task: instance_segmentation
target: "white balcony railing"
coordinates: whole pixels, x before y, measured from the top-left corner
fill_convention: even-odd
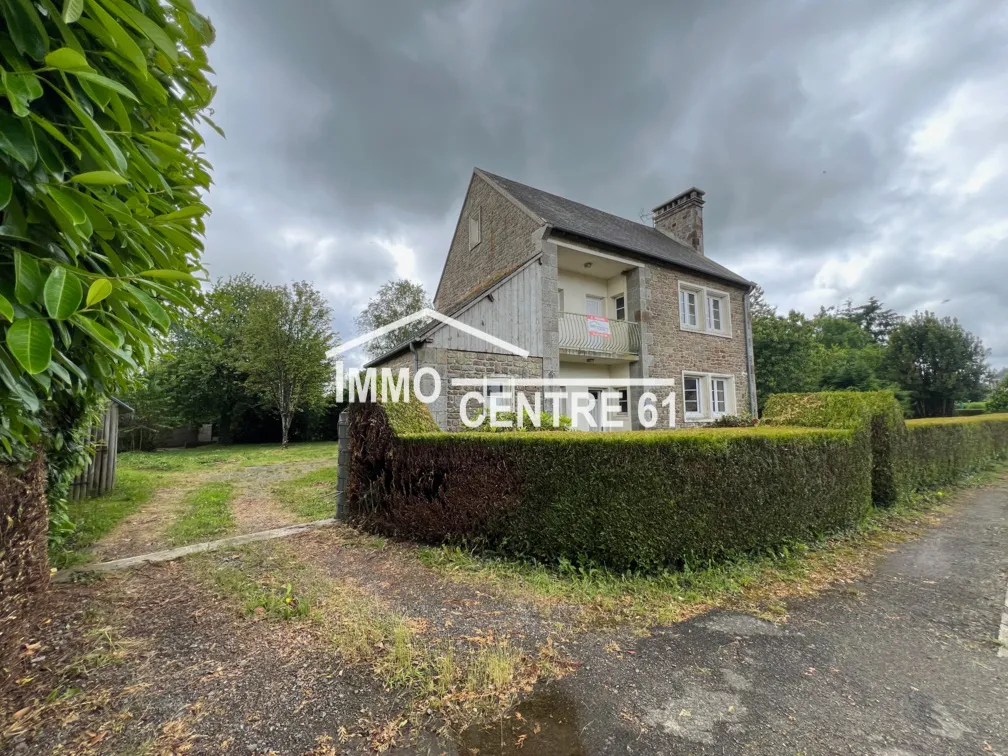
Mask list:
[[[638,323],[583,315],[574,313],[563,312],[559,313],[559,348],[561,352],[583,355],[631,359],[640,355],[640,329]]]

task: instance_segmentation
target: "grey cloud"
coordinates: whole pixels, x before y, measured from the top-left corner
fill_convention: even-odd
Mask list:
[[[707,191],[705,239],[710,255],[764,284],[772,302],[806,308],[874,295],[906,312],[938,302],[987,340],[997,364],[1008,364],[1008,341],[999,325],[1008,315],[1004,276],[989,275],[1005,260],[1004,208],[1008,158],[1003,146],[1008,20],[1004,6],[987,0],[806,2],[799,0],[730,0],[701,3],[501,0],[483,2],[205,0],[219,33],[211,55],[219,88],[216,119],[229,132],[227,141],[212,138],[207,149],[216,168],[207,258],[216,275],[246,269],[271,280],[313,278],[332,300],[342,334],[352,334],[351,316],[378,284],[397,273],[400,263],[375,240],[413,249],[417,276],[433,291],[470,170],[475,164],[632,218],[693,183]],[[945,144],[923,153],[912,137],[966,86],[973,87],[967,101],[982,116],[959,120]],[[965,198],[948,181],[967,181],[972,166],[991,159],[991,181]],[[991,229],[986,240],[969,237],[982,227]],[[964,239],[958,257],[946,250]],[[971,292],[984,307],[969,307]]]

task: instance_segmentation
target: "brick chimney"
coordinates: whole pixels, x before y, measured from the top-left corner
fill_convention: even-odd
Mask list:
[[[703,223],[702,212],[704,192],[696,187],[692,187],[652,210],[654,227],[700,254],[704,255],[703,240]]]

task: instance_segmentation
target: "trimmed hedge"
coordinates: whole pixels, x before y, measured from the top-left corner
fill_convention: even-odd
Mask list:
[[[485,545],[549,561],[585,558],[622,569],[668,564],[766,548],[850,526],[865,514],[871,503],[871,455],[863,436],[854,430],[781,428],[605,433],[429,433],[398,436],[381,404],[356,404],[351,406],[350,465],[347,500],[350,518],[362,526],[385,534],[433,542],[449,541]]]
[[[905,457],[907,430],[900,404],[891,391],[872,392],[824,392],[808,394],[775,394],[770,397],[764,410],[763,423],[774,426],[796,426],[864,430],[869,434],[872,457],[872,499],[875,506],[890,506],[898,500],[907,486]]]
[[[981,469],[998,460],[1008,458],[1008,414],[991,414],[978,416],[911,420],[906,423],[908,434],[908,484],[911,488],[923,489],[953,482],[965,474]]]

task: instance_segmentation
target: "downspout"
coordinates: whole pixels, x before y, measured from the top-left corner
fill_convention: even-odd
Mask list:
[[[417,376],[416,375],[419,369],[419,356],[415,346],[415,342],[410,340],[409,348],[413,358],[413,376]]]
[[[749,391],[750,407],[750,413],[754,419],[758,416],[758,406],[754,360],[754,354],[750,307],[750,291],[743,297],[745,326],[745,341]]]

